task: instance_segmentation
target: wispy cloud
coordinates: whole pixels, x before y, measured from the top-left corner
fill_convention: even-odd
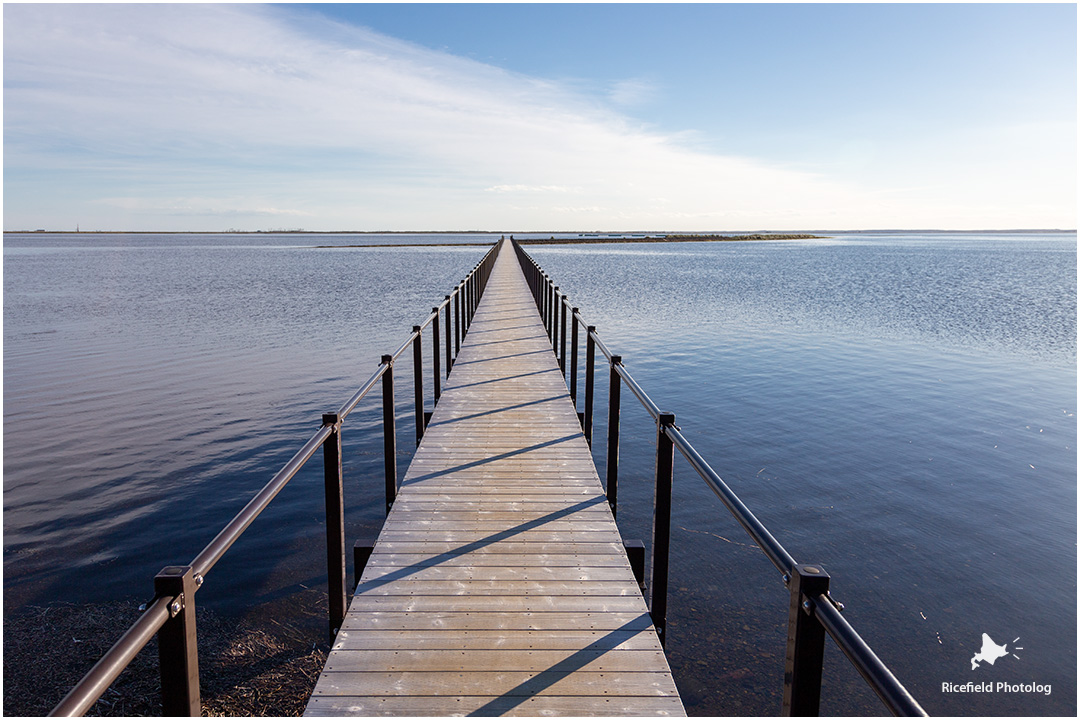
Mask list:
[[[498,185],[486,188],[486,191],[500,193],[559,193],[580,192],[582,188],[574,188],[566,186],[551,185],[535,186],[519,184],[515,185]]]
[[[103,206],[120,210],[127,214],[147,216],[212,217],[236,218],[255,217],[292,217],[297,218],[310,217],[311,213],[303,210],[273,207],[257,201],[232,198],[225,199],[214,197],[156,198],[136,197],[104,197],[93,201]]]
[[[660,96],[659,90],[653,82],[640,78],[634,78],[619,81],[613,84],[608,93],[609,100],[617,106],[631,107],[654,101]]]
[[[640,80],[614,86],[606,103],[567,84],[518,74],[303,13],[250,5],[24,5],[4,7],[5,113],[5,226],[39,227],[54,219],[70,224],[89,215],[103,227],[149,224],[146,217],[160,214],[161,224],[213,229],[215,218],[229,214],[261,228],[261,218],[278,213],[303,217],[310,229],[505,227],[572,230],[585,212],[598,224],[679,229],[812,227],[830,223],[843,208],[856,226],[894,203],[814,174],[738,157],[704,153],[683,142],[684,135],[642,130],[613,107],[642,100],[655,90]],[[56,198],[52,206],[41,192],[47,186]]]

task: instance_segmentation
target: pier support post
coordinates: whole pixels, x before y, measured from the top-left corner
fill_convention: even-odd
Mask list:
[[[354,542],[353,553],[354,575],[354,594],[356,588],[360,583],[368,561],[376,544],[376,539],[373,537],[366,537]]]
[[[324,482],[325,496],[329,613],[329,639],[332,644],[346,614],[346,570],[341,439],[341,422],[338,413],[327,413],[322,416],[323,425],[331,427],[334,432],[323,442],[324,462]]]
[[[828,592],[830,576],[821,566],[809,564],[796,564],[789,583],[790,592],[789,619],[786,652],[782,716],[818,716],[819,708],[825,634],[824,628],[813,615],[815,605],[808,599]]]
[[[158,596],[177,598],[170,605],[170,617],[158,632],[162,710],[165,717],[201,717],[201,704],[194,597],[197,585],[192,566],[170,566],[162,569],[154,580],[155,591]]]
[[[624,540],[623,543],[632,571],[639,588],[642,592],[644,597],[646,588],[645,579],[645,548],[644,543],[640,540]]]

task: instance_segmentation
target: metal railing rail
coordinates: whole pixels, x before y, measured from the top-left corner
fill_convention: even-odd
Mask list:
[[[571,399],[577,405],[579,325],[586,328],[585,395],[583,413],[579,413],[585,437],[592,447],[592,430],[595,350],[602,352],[609,365],[609,394],[606,481],[606,493],[614,513],[617,507],[620,389],[623,382],[657,424],[656,461],[651,577],[646,590],[651,616],[662,643],[666,645],[667,587],[673,458],[676,448],[712,490],[780,573],[790,592],[782,711],[784,715],[818,715],[825,635],[828,634],[893,715],[925,717],[927,713],[842,616],[843,605],[832,598],[829,592],[829,574],[819,565],[798,563],[711,467],[676,426],[674,414],[663,412],[629,373],[619,355],[612,353],[596,332],[536,262],[517,242],[511,241],[565,377],[568,373]],[[567,307],[570,311],[570,361],[567,369]]]
[[[411,346],[413,350],[414,399],[418,446],[431,413],[424,412],[422,352],[422,332],[431,326],[434,403],[439,399],[443,369],[440,343],[445,347],[445,374],[449,373],[458,352],[451,353],[451,340],[458,350],[472,320],[502,243],[494,244],[468,274],[420,325],[413,326],[411,334],[393,354],[383,355],[376,371],[335,413],[323,414],[321,427],[188,565],[166,567],[154,578],[155,598],[126,632],[49,714],[53,716],[83,716],[154,636],[158,635],[163,711],[166,716],[201,716],[194,596],[213,567],[274,498],[320,448],[324,450],[329,606],[329,634],[332,641],[344,619],[346,606],[346,569],[341,452],[341,429],[344,420],[381,380],[387,514],[396,494],[397,485],[393,364]],[[445,311],[444,334],[440,332],[440,315]]]

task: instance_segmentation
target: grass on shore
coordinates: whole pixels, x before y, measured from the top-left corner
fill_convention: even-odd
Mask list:
[[[259,628],[246,621],[228,621],[205,608],[197,608],[201,692],[204,716],[301,716],[326,658],[326,648],[313,644],[310,632],[277,623]],[[3,619],[3,711],[5,716],[43,716],[50,711],[128,628],[139,614],[137,601],[85,605],[57,602],[44,606],[28,606]],[[161,716],[160,687],[156,639],[149,644],[89,711],[88,716]]]

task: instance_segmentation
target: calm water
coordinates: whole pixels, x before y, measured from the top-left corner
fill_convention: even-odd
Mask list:
[[[931,714],[1076,715],[1076,235],[904,235],[846,235],[826,240],[712,244],[529,247],[640,382],[797,559],[825,565],[848,618]],[[51,600],[145,599],[160,566],[189,560],[375,367],[483,254],[483,248],[364,248],[329,250],[298,246],[373,242],[371,237],[246,235],[81,237],[36,234],[4,236],[4,611]],[[682,460],[677,462],[669,656],[691,714],[776,714],[780,703],[787,597],[777,573]],[[273,605],[323,583],[321,463],[298,476],[210,575],[198,600],[228,614]],[[351,416],[344,432],[349,537],[377,530],[381,514],[381,446],[376,405],[367,402]],[[630,395],[623,400],[619,523],[626,538],[650,539],[653,426]],[[884,710],[840,654],[829,647],[823,713],[882,714]],[[941,684],[989,681],[1051,685],[1052,693],[947,694]],[[983,633],[1020,651],[972,671]],[[408,465],[411,406],[402,403],[399,465]],[[597,411],[597,465],[603,476],[604,412]],[[489,236],[407,237],[424,242],[490,240]]]

